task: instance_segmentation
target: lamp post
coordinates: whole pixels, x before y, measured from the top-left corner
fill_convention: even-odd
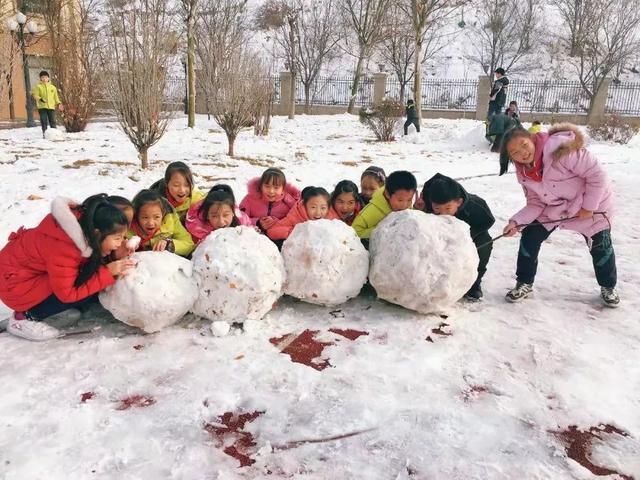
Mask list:
[[[28,64],[28,58],[26,52],[27,43],[34,37],[38,29],[37,25],[32,21],[27,22],[27,17],[23,13],[19,12],[7,21],[7,25],[19,47],[22,55],[23,71],[25,87],[27,118],[27,127],[35,127],[36,125],[33,116],[33,101],[31,93],[31,85]]]

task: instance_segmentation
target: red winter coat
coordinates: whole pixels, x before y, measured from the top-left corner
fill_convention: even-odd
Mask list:
[[[15,311],[23,312],[35,307],[53,294],[63,303],[73,303],[89,297],[114,283],[114,278],[106,267],[102,266],[86,283],[78,287],[74,286],[80,267],[91,253],[91,249],[87,246],[84,237],[78,235],[79,225],[75,217],[62,215],[52,209],[54,213],[47,215],[37,227],[29,229],[21,228],[9,236],[9,241],[0,252],[0,300]]]
[[[298,201],[294,207],[289,212],[286,217],[275,223],[267,232],[268,237],[273,240],[280,240],[287,239],[297,224],[305,222],[309,220],[305,207],[302,201]],[[330,208],[325,218],[331,220],[339,220],[339,217],[335,211],[331,208]]]
[[[285,217],[300,198],[300,191],[294,186],[287,183],[282,196],[274,202],[269,202],[262,194],[259,188],[261,178],[257,177],[248,182],[248,193],[239,205],[241,211],[245,212],[250,217],[252,225],[256,225],[258,220],[262,217],[271,216],[277,219],[281,219]]]

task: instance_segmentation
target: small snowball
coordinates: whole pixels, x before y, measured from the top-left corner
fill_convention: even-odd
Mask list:
[[[126,244],[127,248],[132,250],[136,250],[140,244],[141,240],[142,239],[138,236],[133,236],[128,240]]]
[[[369,263],[368,253],[351,227],[338,220],[317,220],[298,224],[284,244],[282,250],[287,276],[285,284],[285,293],[306,302],[328,306],[337,306],[358,295],[367,278]]]
[[[259,320],[269,312],[282,293],[282,286],[284,279],[284,267],[282,258],[276,246],[266,237],[258,233],[251,227],[220,228],[208,235],[198,246],[193,255],[194,275],[198,283],[199,296],[195,303],[193,312],[198,315],[215,321],[220,320],[228,322],[244,322],[248,319]]]
[[[379,297],[388,301],[422,313],[439,312],[459,300],[469,289],[477,277],[478,256],[476,248],[470,237],[468,225],[452,216],[427,214],[413,209],[400,212],[392,213],[377,226],[371,237],[370,246],[371,264],[369,278]]]
[[[226,336],[229,332],[231,327],[229,323],[224,321],[214,321],[211,325],[211,330],[213,335],[217,337],[221,337]]]
[[[192,307],[197,295],[197,286],[192,274],[192,266],[191,262],[179,256],[166,252],[138,252],[131,256],[138,264],[127,275],[117,280],[115,284],[100,293],[100,302],[117,319],[129,325],[137,327],[149,333],[155,332],[180,320]]]

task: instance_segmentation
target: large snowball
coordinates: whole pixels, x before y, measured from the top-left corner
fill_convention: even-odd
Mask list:
[[[389,214],[375,229],[370,240],[371,265],[369,278],[379,297],[388,301],[422,313],[439,312],[459,300],[473,284],[477,276],[478,257],[476,248],[470,237],[468,225],[452,216],[440,216],[412,210]]]
[[[199,295],[192,310],[196,314],[214,321],[241,322],[248,320],[258,320],[268,313],[281,295],[285,272],[282,258],[274,243],[250,227],[221,228],[208,235],[198,246],[193,255],[194,275],[198,284]]]
[[[285,293],[310,303],[331,306],[339,305],[358,295],[367,278],[369,263],[368,253],[351,227],[338,220],[317,220],[303,223],[296,226],[288,239],[284,242],[282,250],[287,276],[285,287]]]
[[[192,263],[176,254],[166,252],[138,252],[131,257],[137,261],[137,266],[112,286],[103,291],[99,296],[101,304],[113,314],[115,318],[129,325],[137,327],[149,333],[157,331],[180,320],[192,307],[197,295],[197,286],[192,274]]]

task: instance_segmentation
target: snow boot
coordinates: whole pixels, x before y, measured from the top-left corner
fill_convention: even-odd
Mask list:
[[[615,288],[601,287],[601,298],[605,306],[612,308],[618,307],[620,303],[620,299],[618,294]]]
[[[13,335],[22,338],[33,341],[46,341],[57,337],[61,334],[59,330],[45,323],[31,320],[26,317],[22,313],[14,312],[14,313],[9,320],[7,327],[7,331]]]
[[[469,290],[464,296],[463,299],[470,302],[477,302],[481,300],[483,296],[483,292],[482,291],[480,282],[476,281]]]
[[[506,301],[511,303],[515,303],[520,301],[532,295],[533,293],[533,286],[534,285],[522,282],[517,282],[516,286],[507,293],[505,297]]]

